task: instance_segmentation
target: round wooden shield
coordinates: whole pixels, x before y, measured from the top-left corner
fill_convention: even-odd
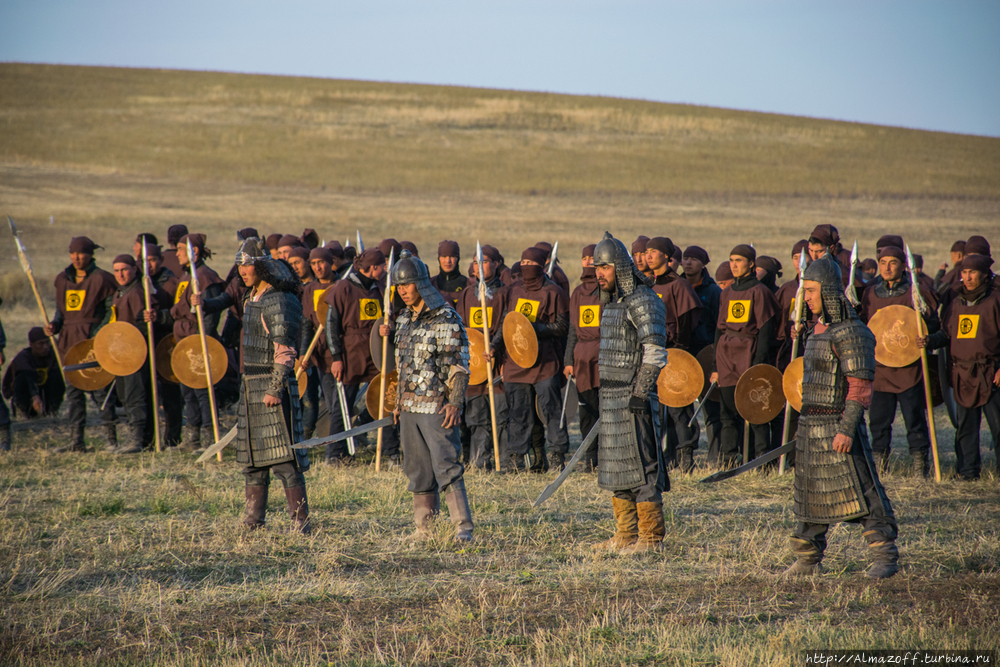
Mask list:
[[[199,335],[190,335],[177,343],[171,355],[171,367],[181,384],[196,389],[203,389],[208,387],[201,343]],[[225,374],[228,367],[228,359],[225,349],[219,341],[211,337],[207,337],[207,346],[210,359],[213,384],[217,384]]]
[[[674,348],[667,351],[667,365],[661,370],[657,382],[657,391],[659,402],[669,407],[679,408],[691,405],[702,393],[704,389],[704,373],[697,359],[684,350]]]
[[[487,380],[487,364],[485,344],[485,337],[481,331],[473,328],[466,328],[469,344],[469,349],[470,359],[469,364],[470,372],[469,385],[475,385],[484,384]]]
[[[524,368],[531,368],[536,363],[538,354],[538,341],[531,322],[520,312],[512,311],[505,316],[503,327],[503,336],[506,352],[516,364]]]
[[[168,381],[177,384],[181,382],[174,373],[171,365],[172,361],[172,354],[177,341],[172,334],[168,334],[157,344],[155,349],[157,372],[161,377]]]
[[[710,386],[710,378],[712,373],[716,371],[715,360],[715,348],[713,344],[701,349],[696,358],[703,371],[703,387],[701,391],[702,400],[709,400],[716,402],[720,402],[720,393],[717,386],[709,395],[704,395]]]
[[[316,298],[315,306],[318,322],[325,325],[330,305],[325,300],[326,295],[332,287],[332,286],[322,290],[316,290],[314,293],[314,298]]]
[[[875,357],[878,362],[888,367],[902,367],[910,365],[920,359],[920,351],[916,344],[917,332],[916,312],[911,308],[901,305],[890,305],[878,310],[867,324],[876,338]]]
[[[802,405],[802,386],[804,365],[804,361],[802,357],[798,357],[787,366],[782,379],[783,393],[789,405],[796,411],[801,413]]]
[[[370,415],[376,420],[379,419],[379,393],[381,382],[381,375],[378,375],[370,381],[366,394],[366,406]],[[385,393],[385,403],[384,410],[386,415],[390,415],[395,410],[395,404],[398,380],[398,370],[394,369],[389,372],[386,378]]]
[[[145,339],[137,327],[128,322],[118,321],[104,325],[94,338],[94,352],[97,360],[105,370],[116,376],[122,377],[134,374],[141,369],[148,355],[148,350]]]
[[[375,366],[381,371],[383,370],[382,355],[382,348],[383,338],[379,332],[379,328],[384,322],[384,317],[379,317],[371,331],[370,338],[370,352]],[[390,372],[396,368],[394,339],[391,335],[388,340],[387,353],[389,365],[388,369]]]
[[[751,424],[761,424],[769,422],[779,414],[785,403],[785,399],[782,387],[782,374],[776,367],[766,364],[759,364],[748,369],[740,378],[736,386],[735,397],[736,406],[740,415]]]
[[[300,400],[303,399],[306,393],[308,385],[308,374],[304,371],[301,375],[297,375],[298,383],[297,382],[298,389],[298,393]],[[297,374],[300,364],[300,360],[296,360],[294,369]]]
[[[115,376],[102,368],[93,368],[85,370],[66,372],[66,380],[75,387],[84,391],[94,391],[106,387],[113,381]],[[95,339],[89,339],[78,343],[68,350],[63,361],[64,365],[72,365],[98,361],[94,351]]]

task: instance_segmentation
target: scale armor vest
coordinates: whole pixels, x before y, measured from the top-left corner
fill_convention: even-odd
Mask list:
[[[399,382],[396,390],[397,404],[402,411],[421,414],[436,414],[446,402],[461,408],[464,404],[465,390],[468,384],[469,344],[466,332],[456,311],[445,303],[434,311],[423,310],[415,320],[409,307],[399,314],[396,324],[395,348]],[[465,369],[464,379],[459,372],[448,385],[453,366]]]
[[[665,306],[659,297],[648,287],[640,284],[625,299],[604,306],[601,316],[599,358],[601,423],[598,474],[598,483],[601,488],[614,491],[635,488],[645,483],[645,475],[638,449],[634,418],[628,408],[630,400],[634,394],[646,343],[664,346],[666,338]],[[651,387],[642,387],[641,392],[647,395],[655,384],[655,376]]]
[[[796,459],[794,489],[794,511],[799,520],[814,523],[833,523],[865,516],[869,511],[855,466],[857,461],[852,455],[835,452],[830,445],[840,431],[848,390],[847,376],[869,380],[873,379],[875,367],[874,350],[876,341],[869,329],[855,318],[831,326],[824,333],[811,335],[805,345],[802,392],[803,406],[796,437]],[[853,437],[862,448],[866,462],[873,461],[863,419],[855,427]]]
[[[271,288],[257,302],[248,297],[244,303],[243,334],[243,372],[241,378],[241,394],[238,409],[238,426],[236,442],[237,462],[244,465],[262,467],[295,460],[301,469],[309,468],[308,454],[303,450],[293,450],[290,445],[303,439],[298,388],[292,369],[274,364],[275,343],[296,348],[302,314],[301,301],[292,292],[279,292]],[[264,395],[269,391],[281,390],[282,405],[269,408],[262,403]]]

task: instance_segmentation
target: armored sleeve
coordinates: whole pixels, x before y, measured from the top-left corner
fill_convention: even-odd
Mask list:
[[[861,403],[853,400],[846,401],[844,411],[837,425],[837,433],[854,438],[857,428],[863,417],[865,409]]]
[[[647,397],[656,383],[659,373],[667,361],[666,340],[666,315],[665,306],[660,298],[648,287],[638,287],[628,301],[628,318],[636,328],[638,340],[644,350],[632,392],[635,397]]]
[[[300,324],[302,320],[302,313],[301,302],[293,294],[286,292],[280,292],[267,295],[262,314],[269,338],[275,344],[297,349]]]
[[[873,380],[875,375],[875,350],[876,340],[870,329],[857,320],[851,320],[843,326],[837,326],[830,329],[834,350],[840,361],[840,367],[845,376],[866,380]]]
[[[275,363],[272,367],[272,372],[269,380],[268,387],[265,393],[278,398],[282,398],[286,386],[293,372],[292,368],[284,364]]]
[[[341,315],[335,304],[331,304],[327,313],[325,332],[327,345],[334,361],[342,361],[344,351],[343,342],[343,333],[341,319]]]

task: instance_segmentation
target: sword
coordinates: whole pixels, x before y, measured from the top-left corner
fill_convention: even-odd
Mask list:
[[[101,406],[102,411],[106,408],[109,400],[112,395],[115,391],[115,387],[117,379],[117,376],[108,387],[108,391],[104,400]]]
[[[554,245],[550,258],[549,269],[548,267],[547,276],[551,279],[553,276],[556,263],[559,242],[557,241]]]
[[[705,406],[707,401],[707,396],[717,387],[717,382],[712,382],[709,387],[708,391],[706,391],[705,395],[700,401],[697,409],[688,423],[688,428],[691,428],[695,423],[699,414],[701,413]]]
[[[196,461],[196,463],[202,463],[219,453],[234,440],[237,433],[238,426],[234,426],[226,435],[203,452]]]
[[[351,421],[350,409],[347,403],[345,391],[342,383],[338,381],[336,383],[339,403],[341,411],[342,423],[345,429],[350,425]],[[348,437],[348,451],[351,456],[355,455],[356,449],[356,443],[354,437]]]
[[[579,447],[573,456],[556,479],[547,486],[533,504],[532,508],[537,508],[551,496],[575,469],[576,465],[585,453],[589,451],[599,435],[600,418],[599,418]]]
[[[392,425],[394,420],[391,416],[330,436],[315,438],[291,445],[293,449],[305,449],[330,444],[365,434]]]
[[[572,374],[567,380],[566,387],[564,394],[562,405],[560,420],[560,428],[564,428],[565,424],[566,411],[567,405],[570,386],[570,382],[574,382]]]
[[[795,438],[784,445],[738,467],[732,469],[720,471],[700,480],[701,483],[713,483],[736,476],[770,462],[777,458],[782,457],[794,449],[795,443]]]

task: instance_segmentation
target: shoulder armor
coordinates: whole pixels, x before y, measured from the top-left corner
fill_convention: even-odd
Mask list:
[[[297,347],[302,311],[301,300],[291,292],[278,292],[274,290],[269,290],[260,298],[263,316],[272,339],[275,343],[291,347]]]
[[[873,381],[875,370],[875,354],[876,338],[868,327],[856,319],[850,319],[836,325],[832,325],[828,331],[841,366],[842,371],[846,376]]]
[[[624,300],[628,310],[629,317],[637,330],[639,344],[650,344],[665,346],[666,342],[666,312],[664,303],[658,295],[650,288],[644,285],[637,285],[634,291]]]

